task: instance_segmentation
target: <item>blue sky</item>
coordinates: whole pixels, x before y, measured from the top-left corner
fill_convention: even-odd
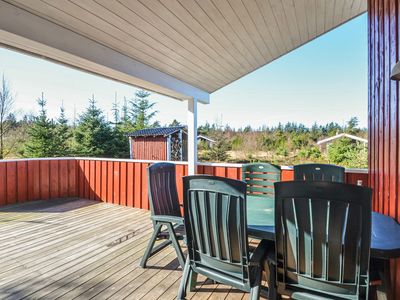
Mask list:
[[[294,122],[311,125],[315,122],[322,124],[333,121],[342,124],[352,116],[358,116],[361,126],[367,127],[367,16],[365,14],[299,48],[271,63],[211,94],[211,105],[199,105],[199,124],[203,124],[207,121],[237,128],[249,125],[256,128],[264,125],[273,126],[279,123]],[[43,91],[48,102],[48,112],[51,117],[57,117],[62,101],[66,109],[67,117],[73,118],[74,107],[79,115],[87,105],[88,99],[94,93],[100,107],[111,117],[111,109],[115,93],[121,104],[124,96],[132,99],[135,90],[133,87],[2,48],[0,48],[0,74],[4,73],[10,83],[15,96],[15,108],[21,116],[24,112],[36,113],[37,109],[36,100]],[[154,94],[150,98],[157,103],[156,107],[159,112],[156,118],[163,124],[169,123],[174,119],[186,123],[186,103]]]

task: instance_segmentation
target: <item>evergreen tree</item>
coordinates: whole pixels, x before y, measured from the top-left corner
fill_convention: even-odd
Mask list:
[[[111,147],[111,152],[113,157],[120,158],[129,158],[129,140],[126,134],[126,133],[121,130],[121,126],[116,126],[118,127],[113,128],[112,133],[113,137],[113,141]]]
[[[206,152],[206,156],[208,156],[208,160],[213,161],[222,162],[226,161],[229,157],[228,151],[230,150],[230,146],[228,142],[226,140],[222,131],[217,131],[213,136],[215,142],[211,148]]]
[[[120,115],[119,104],[117,100],[117,95],[115,92],[115,98],[112,107],[113,122],[112,123],[114,126],[115,128],[120,122]]]
[[[121,116],[120,121],[118,127],[119,131],[125,134],[129,133],[135,130],[135,129],[134,125],[130,118],[128,103],[127,99],[124,96],[124,103],[121,109]]]
[[[175,119],[169,124],[170,127],[174,127],[181,126],[183,125],[178,121]]]
[[[153,110],[155,102],[150,102],[148,98],[151,95],[148,91],[140,90],[135,93],[135,99],[130,102],[131,105],[130,112],[134,127],[135,130],[138,130],[150,127],[154,127],[158,125],[158,121],[152,124],[151,121],[158,112]]]
[[[56,152],[57,156],[61,157],[63,156],[67,156],[71,154],[70,144],[70,140],[72,136],[72,133],[68,125],[68,121],[65,115],[65,108],[61,105],[60,111],[60,115],[57,120],[57,124],[55,128],[55,137],[57,142],[56,145]]]
[[[5,154],[4,143],[4,139],[5,135],[10,129],[9,123],[7,123],[7,118],[11,113],[12,108],[14,100],[8,83],[3,75],[1,84],[0,89],[0,159],[3,159]]]
[[[104,116],[102,110],[97,107],[94,95],[89,100],[89,105],[85,112],[79,117],[78,124],[76,128],[74,137],[76,145],[76,153],[85,156],[101,156],[108,157],[113,156],[113,139],[114,139],[112,131]]]
[[[44,95],[42,92],[42,96],[36,101],[40,107],[40,111],[39,116],[35,117],[33,123],[28,129],[28,139],[26,142],[24,149],[24,156],[29,157],[53,157],[57,155],[57,142],[54,122],[47,117],[46,104],[46,100],[44,99]]]
[[[353,117],[347,122],[346,131],[346,132],[350,134],[354,134],[358,133],[359,130],[358,129],[359,121],[357,117]]]
[[[328,149],[328,156],[330,163],[338,164],[345,167],[358,168],[368,168],[368,153],[367,148],[361,143],[357,141],[352,140],[348,138],[343,138],[333,142]]]
[[[18,125],[18,123],[16,117],[14,113],[9,113],[5,120],[5,122],[6,126],[10,129],[15,129]]]

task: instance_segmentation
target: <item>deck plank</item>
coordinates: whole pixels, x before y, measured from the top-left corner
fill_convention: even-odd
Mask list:
[[[58,252],[50,253],[39,258],[35,261],[29,263],[25,263],[23,266],[27,268],[26,272],[15,272],[15,269],[10,271],[14,271],[16,276],[20,277],[23,275],[29,275],[31,271],[37,270],[40,275],[41,275],[47,272],[56,271],[60,271],[60,269],[69,267],[83,260],[87,263],[87,259],[99,253],[104,252],[108,248],[107,244],[116,236],[127,233],[126,227],[119,227],[114,230],[107,233],[98,234],[93,238],[88,241],[94,242],[87,245],[80,243],[74,245],[70,248],[63,249]],[[146,231],[142,233],[145,234],[147,240],[147,236],[151,231],[151,226],[145,226]],[[109,235],[114,233],[114,236]]]
[[[176,299],[182,273],[173,248],[169,246],[149,259],[147,269],[140,268],[140,261],[152,232],[152,226],[148,211],[89,200],[72,198],[30,202],[0,207],[0,299],[151,299]],[[188,292],[187,299],[239,299],[246,298],[247,294],[221,284],[214,284],[200,275],[195,292]]]
[[[43,254],[54,255],[60,255],[65,253],[70,247],[80,245],[78,244],[84,245],[88,242],[87,239],[91,239],[96,243],[98,238],[104,235],[111,234],[115,228],[109,231],[103,229],[100,225],[107,225],[111,223],[114,226],[118,221],[122,221],[122,225],[127,225],[132,228],[131,224],[126,224],[127,219],[122,219],[115,214],[111,214],[106,217],[116,218],[105,223],[102,219],[96,220],[96,223],[92,223],[90,228],[81,229],[81,227],[77,227],[69,231],[70,235],[65,234],[68,232],[59,231],[57,227],[57,233],[48,235],[45,241],[38,239],[36,246],[33,242],[29,242],[25,249],[19,249],[12,254],[8,253],[7,257],[7,260],[1,260],[0,265],[1,272],[4,272],[8,270],[9,261],[18,261],[19,264],[26,264],[32,261],[38,262],[38,256],[45,259],[49,259],[49,256]],[[7,254],[8,251],[3,251]],[[98,226],[96,228],[92,225]],[[65,235],[60,235],[60,233]]]

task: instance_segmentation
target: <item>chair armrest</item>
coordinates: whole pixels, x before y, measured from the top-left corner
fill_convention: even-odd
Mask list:
[[[168,216],[162,215],[164,216],[151,216],[151,219],[154,221],[162,222],[175,223],[180,224],[184,224],[184,219],[182,217],[174,216]]]

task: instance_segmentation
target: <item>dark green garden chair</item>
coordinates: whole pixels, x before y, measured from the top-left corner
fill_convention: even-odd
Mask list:
[[[246,182],[247,186],[247,194],[252,196],[256,196],[274,198],[274,183],[281,180],[281,167],[266,163],[252,163],[250,164],[246,164],[242,166],[242,180]]]
[[[176,186],[175,165],[171,163],[155,163],[147,168],[148,174],[148,194],[150,202],[151,214],[151,218],[153,222],[154,230],[147,248],[141,261],[141,267],[145,268],[148,259],[153,255],[172,243],[177,254],[179,262],[183,269],[185,261],[178,239],[185,239],[184,223],[178,198]],[[155,247],[154,246],[157,239],[167,239]],[[164,226],[167,230],[162,230]]]
[[[293,181],[275,183],[276,206],[275,215],[276,251],[274,259],[270,261],[271,279],[271,288],[277,287],[277,295],[287,295],[294,299],[367,299],[369,284],[369,261],[371,230],[371,189],[342,183],[308,181]],[[272,292],[273,298],[277,298],[276,293]]]
[[[198,175],[184,177],[184,206],[187,237],[188,254],[178,295],[178,299],[184,299],[188,286],[192,292],[195,287],[197,274],[201,274],[210,279],[250,293],[251,299],[258,299],[260,294],[262,269],[266,248],[266,243],[262,241],[251,255],[249,251],[246,214],[246,184],[242,181],[213,176]]]
[[[294,166],[294,180],[315,181],[320,181],[341,182],[345,182],[345,169],[339,166],[326,164],[302,164]]]

